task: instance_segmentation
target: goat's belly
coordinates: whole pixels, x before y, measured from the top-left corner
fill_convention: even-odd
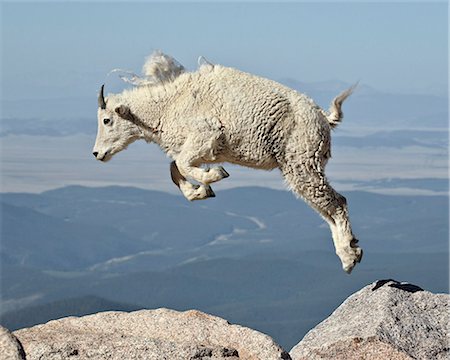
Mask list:
[[[266,170],[272,170],[276,168],[278,168],[278,163],[273,159],[266,159],[263,161],[237,161],[239,160],[233,161],[229,161],[230,163],[255,169]]]
[[[221,154],[220,158],[218,160],[221,162],[228,162],[234,164],[252,168],[257,169],[267,170],[271,170],[278,167],[278,164],[274,156],[270,153],[266,151],[259,151],[253,147],[241,147],[237,148],[231,148],[227,151]]]

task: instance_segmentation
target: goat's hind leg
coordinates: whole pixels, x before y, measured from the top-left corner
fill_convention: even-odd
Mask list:
[[[206,198],[216,197],[213,191],[209,185],[196,185],[192,184],[180,173],[175,161],[172,161],[170,168],[171,178],[174,183],[181,191],[186,198],[190,201],[208,199]]]
[[[352,232],[345,198],[334,190],[328,183],[325,176],[321,173],[314,170],[307,170],[302,166],[295,166],[282,169],[283,175],[293,191],[302,198],[322,216],[329,225],[331,230],[336,253],[341,260],[344,271],[350,273],[356,264],[361,261],[362,255],[362,249],[356,245],[358,241],[354,236]]]

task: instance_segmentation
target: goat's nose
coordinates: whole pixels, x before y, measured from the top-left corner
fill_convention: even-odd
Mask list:
[[[98,152],[93,152],[94,157],[97,158]]]

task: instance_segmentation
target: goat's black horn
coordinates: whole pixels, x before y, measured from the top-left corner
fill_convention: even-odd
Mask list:
[[[98,104],[101,109],[106,109],[106,103],[104,97],[104,83],[101,87],[98,97]]]

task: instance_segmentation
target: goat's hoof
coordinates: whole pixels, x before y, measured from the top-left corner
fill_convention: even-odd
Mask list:
[[[190,201],[203,200],[208,198],[215,197],[215,194],[209,185],[195,185],[189,184],[189,187],[186,189],[182,189],[182,191],[185,197]]]
[[[214,192],[210,186],[209,185],[205,185],[206,195],[205,199],[208,198],[214,197],[216,196]]]
[[[205,176],[202,181],[203,183],[207,184],[216,182],[228,177],[229,177],[229,175],[227,171],[221,166],[216,166],[218,167],[214,167],[207,170]]]
[[[348,274],[350,274],[357,263],[360,263],[363,255],[363,250],[359,247],[351,247],[351,259],[346,260],[348,261],[343,261],[343,270]]]
[[[359,263],[360,263],[363,256],[363,250],[361,248],[357,248],[359,249],[359,254],[356,260],[358,264]]]
[[[222,179],[225,178],[229,177],[230,176],[228,172],[221,166],[218,166],[217,168],[220,175],[221,175]]]
[[[208,185],[195,185],[196,189],[196,190],[192,199],[190,199],[191,201],[196,200],[203,200],[214,197],[216,196],[214,192],[210,186]]]
[[[352,264],[352,265],[343,266],[343,270],[348,274],[352,274],[351,273],[353,269],[356,264]]]

